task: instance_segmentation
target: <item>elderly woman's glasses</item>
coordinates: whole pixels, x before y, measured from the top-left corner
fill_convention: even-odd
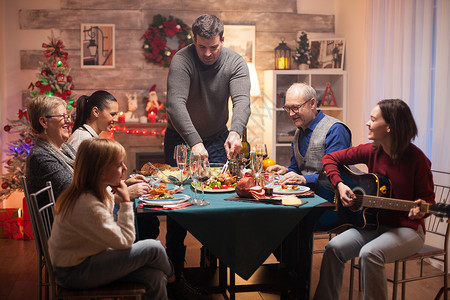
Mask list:
[[[65,122],[66,121],[70,121],[71,119],[71,115],[69,114],[62,114],[58,115],[53,115],[45,116],[46,118],[50,118],[54,117],[59,118],[63,118]]]
[[[301,105],[297,105],[289,106],[285,105],[284,104],[283,109],[289,114],[291,110],[294,114],[299,112],[300,109],[307,103],[314,98],[310,98],[310,99],[306,101],[302,104]]]

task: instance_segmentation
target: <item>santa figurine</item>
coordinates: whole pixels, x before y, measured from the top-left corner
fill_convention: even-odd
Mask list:
[[[156,85],[153,85],[150,90],[148,94],[148,97],[144,98],[146,99],[146,106],[145,110],[147,111],[148,115],[148,119],[150,123],[152,123],[156,122],[156,118],[158,113],[158,110],[160,110],[164,108],[164,106],[162,102],[158,100],[158,97],[155,90],[156,90]]]

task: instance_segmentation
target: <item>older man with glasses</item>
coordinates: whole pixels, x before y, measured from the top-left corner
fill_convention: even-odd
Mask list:
[[[279,180],[279,184],[292,184],[305,185],[314,189],[319,173],[322,169],[322,157],[326,154],[350,147],[351,143],[351,130],[338,119],[325,115],[322,111],[317,109],[316,91],[310,86],[304,83],[295,83],[286,91],[286,100],[283,108],[297,128],[292,144],[293,150],[289,167],[278,165],[270,166],[266,171],[275,172],[283,175]],[[290,267],[290,288],[289,299],[308,299],[310,293],[304,290],[302,286],[298,284],[299,278],[306,275],[305,270],[311,268],[312,241],[311,234],[314,225],[317,231],[328,230],[340,223],[335,211],[329,211],[322,215],[316,224],[315,221],[316,216],[307,216],[302,220],[302,224],[294,229],[285,239],[282,244],[274,253],[277,258],[282,260]]]
[[[286,100],[283,108],[297,128],[292,145],[293,151],[290,164],[288,167],[277,165],[272,166],[268,168],[268,172],[276,172],[283,175],[278,182],[281,184],[293,184],[306,185],[313,189],[318,178],[318,174],[322,168],[322,157],[326,154],[347,148],[351,145],[351,131],[347,126],[337,119],[326,115],[320,110],[317,109],[316,91],[310,86],[304,83],[295,83],[286,91]]]

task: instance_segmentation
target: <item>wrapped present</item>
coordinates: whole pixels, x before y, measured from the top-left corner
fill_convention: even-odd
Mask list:
[[[22,239],[22,234],[21,230],[22,222],[22,217],[20,217],[20,209],[16,208],[5,208],[0,210],[0,238],[5,238]]]

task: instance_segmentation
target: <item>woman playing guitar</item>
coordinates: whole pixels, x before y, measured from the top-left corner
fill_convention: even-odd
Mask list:
[[[392,197],[400,199],[413,201],[418,204],[425,203],[434,204],[433,180],[431,170],[431,163],[422,151],[410,142],[417,136],[417,127],[411,112],[406,103],[397,99],[381,100],[371,111],[369,120],[366,124],[369,130],[368,137],[372,142],[332,153],[323,157],[324,168],[328,178],[338,191],[340,200],[343,206],[352,206],[357,198],[351,188],[343,181],[339,172],[340,166],[362,163],[366,164],[370,173],[377,173],[390,179]],[[314,299],[338,299],[341,286],[345,263],[352,258],[359,256],[364,299],[387,299],[385,264],[413,254],[420,250],[424,242],[424,214],[417,205],[408,212],[388,210],[382,210],[378,216],[379,226],[373,230],[367,230],[356,228],[351,228],[333,238],[327,246],[323,257],[319,283],[315,294]]]

